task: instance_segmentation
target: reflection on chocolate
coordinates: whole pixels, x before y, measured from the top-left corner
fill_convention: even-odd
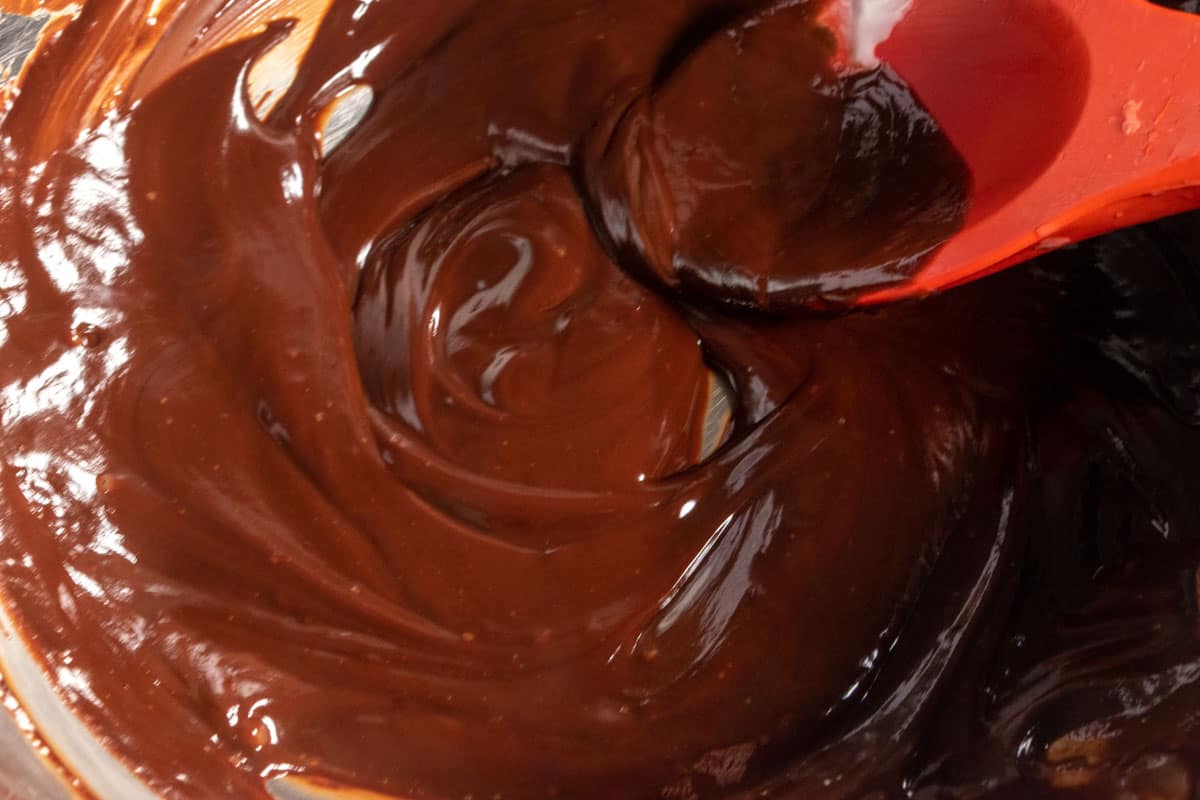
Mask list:
[[[141,3],[96,0],[45,44],[0,129],[0,573],[6,606],[74,709],[147,784],[169,798],[266,797],[263,777],[302,776],[406,798],[779,798],[1120,796],[1190,797],[1199,756],[1200,654],[1195,615],[1200,447],[1200,222],[1191,217],[1125,232],[919,303],[833,317],[793,308],[901,278],[957,224],[967,187],[953,152],[894,74],[836,77],[810,5],[690,0],[510,0],[390,3],[335,0],[292,87],[260,122],[244,90],[248,68],[288,27],[210,50],[236,18],[221,0],[161,5],[150,27]],[[323,162],[315,126],[344,89],[370,85],[375,102],[359,129]],[[737,398],[730,441],[706,459],[698,441],[714,372]]]

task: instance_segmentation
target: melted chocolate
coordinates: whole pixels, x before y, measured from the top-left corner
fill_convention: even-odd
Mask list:
[[[403,797],[607,798],[1028,797],[1068,791],[1186,798],[1200,751],[1195,613],[1200,445],[1200,225],[1187,218],[1117,235],[925,301],[869,312],[817,315],[796,305],[836,303],[906,276],[960,223],[969,184],[956,155],[901,80],[886,71],[841,77],[812,5],[613,0],[375,3],[335,0],[292,86],[262,122],[245,94],[248,68],[287,28],[209,50],[233,13],[220,2],[165,5],[155,34],[140,3],[92,2],[44,46],[3,122],[0,144],[0,569],[6,606],[74,710],[154,789],[171,798],[266,797],[262,777],[301,776]],[[322,162],[315,127],[336,95],[358,82],[375,90],[373,109],[348,141]],[[736,397],[732,434],[714,455],[701,452],[702,427],[715,372]]]

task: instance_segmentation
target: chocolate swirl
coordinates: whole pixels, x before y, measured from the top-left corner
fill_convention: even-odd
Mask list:
[[[2,124],[0,168],[0,559],[5,607],[70,706],[152,790],[170,798],[267,797],[265,779],[300,779],[401,797],[850,797],[898,788],[1018,797],[1080,777],[1103,789],[1166,778],[1138,757],[1173,769],[1196,744],[1170,724],[1184,714],[1196,644],[1170,592],[1146,598],[1175,564],[1195,568],[1186,498],[1195,458],[1195,361],[1172,343],[1200,341],[1185,258],[1159,257],[1139,232],[930,300],[869,313],[813,314],[798,303],[842,303],[864,288],[904,279],[959,221],[966,183],[951,147],[893,74],[835,75],[815,5],[613,0],[331,4],[290,89],[256,109],[247,78],[289,26],[238,39],[239,21],[267,18],[262,6],[193,2],[148,7],[96,0],[46,41]],[[1134,703],[1134,638],[1105,616],[1090,640],[1089,607],[1157,620],[1151,640],[1162,689]],[[371,86],[374,105],[355,133],[324,159],[318,129],[333,100],[354,85]],[[718,380],[733,399],[731,433],[715,453],[701,446],[706,407]],[[1105,607],[1107,569],[1139,546],[1146,554]],[[1128,738],[1116,755],[1085,736],[1098,719]],[[1105,656],[1081,668],[1080,636]],[[1023,559],[1040,569],[1018,593]],[[1061,554],[1084,541],[1092,562]],[[1053,627],[1072,612],[1083,633]]]
[[[673,475],[699,458],[701,425],[710,381],[697,336],[663,300],[619,271],[595,241],[567,171],[553,166],[523,168],[439,202],[396,241],[380,248],[363,277],[354,311],[358,361],[372,405],[400,423],[394,437],[403,445],[414,439],[470,475],[519,487],[600,492]]]

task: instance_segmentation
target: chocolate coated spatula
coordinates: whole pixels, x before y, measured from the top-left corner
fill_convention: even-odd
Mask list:
[[[973,176],[970,212],[963,227],[908,284],[866,295],[860,302],[874,303],[931,292],[985,275],[1073,241],[1143,221],[1200,206],[1200,18],[1142,0],[913,0],[907,13],[876,52],[911,85],[967,161]]]

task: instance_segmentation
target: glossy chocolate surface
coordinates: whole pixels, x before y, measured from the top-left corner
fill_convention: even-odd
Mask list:
[[[1200,645],[1196,638],[1197,495],[1200,491],[1200,222],[1187,218],[1122,233],[928,300],[867,312],[829,312],[859,291],[905,279],[960,221],[970,186],[952,149],[895,74],[842,75],[814,5],[625,0],[334,1],[293,84],[261,122],[245,91],[248,66],[287,30],[210,48],[260,7],[207,1],[160,5],[96,0],[44,44],[0,128],[0,566],[5,603],[73,708],[149,786],[169,798],[266,797],[263,777],[300,776],[403,798],[745,798],[1121,796],[1189,797],[1200,748]],[[323,161],[316,131],[330,101],[356,83],[373,88],[373,108],[350,139]],[[701,458],[701,431],[714,373],[733,388],[733,430],[717,453]]]

